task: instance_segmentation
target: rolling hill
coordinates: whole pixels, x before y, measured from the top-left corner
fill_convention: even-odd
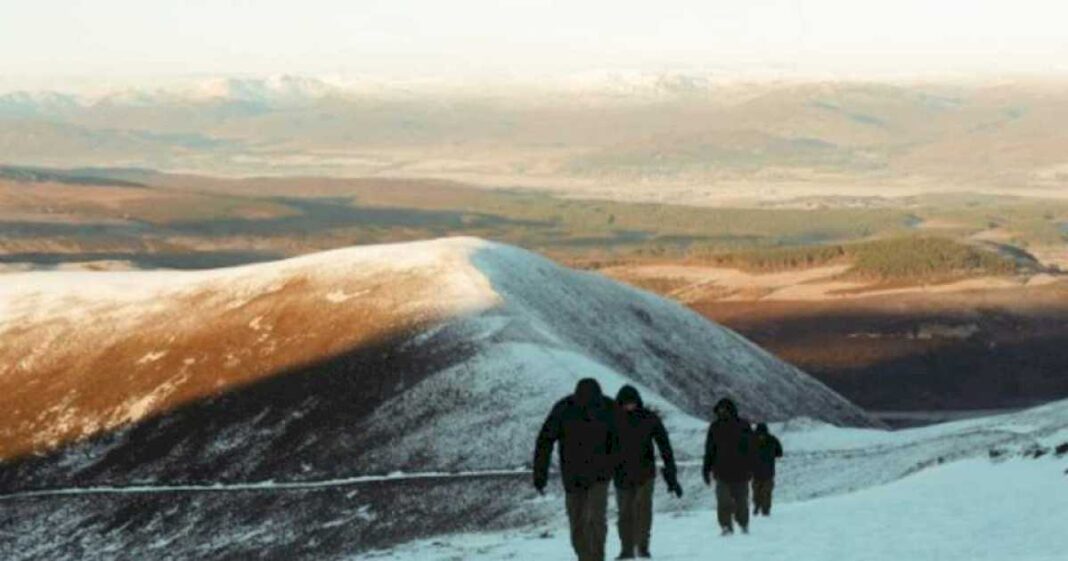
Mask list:
[[[569,270],[521,249],[471,238],[452,238],[425,242],[344,249],[265,264],[196,272],[19,272],[0,277],[0,332],[5,360],[0,382],[3,441],[0,494],[0,557],[21,560],[72,557],[100,561],[135,555],[141,559],[206,558],[345,559],[369,555],[477,558],[487,552],[558,546],[551,528],[562,527],[559,489],[554,482],[548,497],[536,497],[529,483],[530,446],[542,415],[579,377],[594,376],[612,393],[622,382],[636,383],[665,418],[676,446],[687,496],[679,502],[658,499],[658,508],[679,513],[682,528],[697,529],[710,498],[699,486],[698,460],[709,406],[723,394],[739,398],[746,416],[770,420],[788,448],[780,472],[780,497],[799,519],[838,505],[842,517],[859,507],[851,492],[873,493],[872,502],[912,486],[913,473],[972,466],[982,457],[1042,457],[1034,468],[981,468],[983,482],[1000,473],[1047,473],[1068,439],[1064,401],[1022,413],[897,432],[880,430],[870,416],[804,374],[731,332],[674,303],[596,275]],[[491,550],[470,547],[471,541],[495,544]],[[52,536],[28,530],[48,524]],[[680,534],[671,547],[690,543]],[[471,537],[456,532],[492,532]]]
[[[592,274],[573,272],[521,249],[466,238],[412,244],[345,249],[273,263],[204,272],[18,273],[0,277],[0,311],[4,364],[0,372],[3,443],[0,483],[8,490],[54,486],[207,481],[302,480],[415,471],[509,469],[525,465],[540,416],[582,376],[597,376],[610,392],[626,381],[640,385],[676,427],[692,431],[722,395],[735,396],[750,417],[773,420],[807,416],[838,424],[869,425],[872,418],[803,373],[681,306]]]

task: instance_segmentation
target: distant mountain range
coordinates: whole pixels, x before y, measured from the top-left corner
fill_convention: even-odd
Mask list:
[[[99,105],[128,105],[133,107],[160,104],[191,102],[241,102],[271,105],[314,100],[328,95],[342,93],[342,89],[317,79],[291,76],[278,76],[261,79],[239,78],[217,78],[201,80],[174,86],[158,88],[122,88],[89,94],[72,92],[46,91],[16,91],[0,94],[0,113],[10,115],[38,115],[90,108]]]
[[[595,73],[541,83],[529,79],[506,83],[439,81],[330,80],[310,77],[220,78],[164,86],[110,90],[88,95],[59,92],[16,92],[0,95],[0,152],[6,164],[64,167],[116,166],[230,175],[300,175],[425,177],[568,192],[592,197],[708,204],[724,199],[778,200],[789,197],[907,195],[943,191],[1063,196],[1068,180],[1064,127],[1068,126],[1068,90],[1055,83],[905,84],[859,82],[743,82],[720,80],[714,74]]]
[[[366,96],[461,96],[468,97],[506,95],[517,97],[536,96],[555,91],[587,94],[591,99],[643,101],[660,100],[672,97],[707,96],[738,82],[707,73],[598,71],[545,79],[532,78],[490,81],[437,78],[394,80],[368,77],[339,79],[292,75],[275,75],[264,77],[213,77],[172,82],[162,86],[132,86],[111,87],[85,92],[71,90],[13,90],[0,93],[0,110],[8,114],[39,114],[104,104],[140,106],[165,103],[234,102],[261,104],[265,106],[283,106],[313,102],[326,98],[356,98]]]

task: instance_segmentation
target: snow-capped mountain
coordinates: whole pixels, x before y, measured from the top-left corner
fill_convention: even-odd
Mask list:
[[[298,103],[322,98],[341,93],[340,88],[318,79],[305,77],[286,75],[279,75],[261,79],[239,78],[217,78],[198,83],[187,92],[191,98],[213,100],[219,99],[260,103],[268,105]]]
[[[96,109],[136,108],[228,103],[253,105],[267,109],[281,109],[306,106],[330,97],[350,97],[358,91],[342,84],[311,77],[287,75],[274,75],[265,77],[217,77],[179,81],[164,85],[107,87],[93,91],[73,92],[49,90],[37,91],[20,90],[0,94],[0,116],[62,116],[78,110],[91,114]]]
[[[35,117],[45,115],[60,115],[83,107],[84,101],[75,95],[50,91],[35,92],[31,91],[16,91],[0,94],[0,117]]]
[[[321,77],[282,74],[265,76],[221,76],[175,80],[162,84],[140,83],[75,90],[14,91],[0,94],[0,109],[13,113],[17,110],[26,115],[45,115],[59,110],[90,109],[99,104],[114,107],[143,107],[209,103],[247,103],[269,108],[289,108],[309,105],[325,99],[354,100],[366,96],[388,99],[392,98],[452,96],[471,98],[496,95],[518,100],[555,93],[564,93],[592,101],[621,101],[648,102],[680,97],[708,96],[733,83],[714,73],[624,70],[599,70],[552,76],[496,77],[463,76],[449,77],[392,78],[377,76]]]
[[[865,413],[802,372],[679,305],[595,275],[571,271],[521,249],[472,239],[457,238],[414,244],[347,249],[268,264],[207,272],[79,273],[25,273],[0,278],[0,333],[3,339],[0,379],[5,436],[0,452],[9,462],[0,478],[4,488],[210,480],[294,480],[413,471],[511,469],[528,464],[532,441],[543,414],[583,376],[596,376],[610,393],[627,381],[640,386],[673,427],[695,433],[717,399],[729,395],[740,401],[745,414],[755,419],[783,420],[801,415],[848,426],[874,424]]]
[[[183,82],[155,89],[131,88],[106,92],[91,99],[91,103],[105,103],[113,106],[130,105],[141,106],[210,103],[233,103],[250,104],[267,108],[288,108],[307,105],[329,97],[341,97],[351,94],[341,86],[317,78],[288,75],[275,75],[262,78],[248,77],[217,77]]]

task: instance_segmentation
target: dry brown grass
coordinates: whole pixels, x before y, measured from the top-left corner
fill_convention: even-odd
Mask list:
[[[8,363],[0,371],[0,460],[41,453],[163,413],[204,398],[234,390],[285,371],[407,332],[436,319],[398,314],[399,296],[431,285],[430,273],[393,278],[361,282],[361,296],[339,304],[329,302],[325,295],[340,288],[306,276],[294,276],[275,287],[258,293],[235,308],[232,296],[209,289],[173,295],[157,309],[123,324],[110,317],[116,310],[105,308],[81,321],[61,317],[31,324],[16,324],[3,332],[0,353]]]
[[[262,200],[228,198],[213,194],[190,191],[104,186],[74,185],[58,183],[18,183],[0,179],[0,207],[5,214],[40,215],[65,215],[82,220],[135,219],[151,223],[162,224],[174,221],[218,218],[261,219],[292,215],[295,211],[281,205]]]

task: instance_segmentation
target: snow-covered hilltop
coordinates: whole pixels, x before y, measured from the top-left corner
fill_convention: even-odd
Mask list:
[[[673,426],[695,435],[717,398],[734,396],[753,419],[783,420],[800,415],[844,425],[872,425],[869,416],[802,372],[679,305],[595,275],[568,270],[524,250],[474,239],[456,238],[420,243],[347,249],[266,264],[204,272],[22,273],[0,277],[0,410],[5,411],[0,456],[10,461],[0,477],[5,488],[150,482],[301,480],[412,471],[502,469],[526,465],[536,428],[547,409],[583,376],[595,376],[612,392],[625,382],[638,384]]]
[[[912,557],[908,540],[886,539],[896,529],[948,528],[958,536],[976,536],[998,519],[984,502],[1033,496],[1061,479],[1068,456],[1068,401],[1020,413],[897,432],[876,429],[866,414],[789,365],[673,303],[597,276],[566,269],[521,249],[465,237],[426,242],[347,249],[266,264],[203,272],[21,273],[0,276],[0,407],[3,454],[0,487],[0,558],[18,560],[77,558],[85,560],[191,558],[358,559],[370,554],[390,559],[531,559],[566,552],[561,492],[554,478],[547,497],[537,497],[529,480],[530,447],[543,414],[582,377],[595,376],[612,393],[624,382],[635,383],[664,415],[681,461],[682,501],[661,496],[653,550],[682,560],[703,554],[712,525],[711,494],[700,481],[698,458],[709,405],[724,394],[739,398],[748,417],[770,421],[788,449],[778,475],[779,516],[754,528],[760,539],[732,542],[721,550],[755,558],[780,558],[793,550],[814,558],[841,556],[823,547],[829,543],[855,544],[835,551],[847,555],[867,543]],[[1050,553],[1046,522],[1015,516],[1006,527],[1015,537],[974,542],[985,551]],[[932,544],[928,558],[946,558],[962,540]],[[1050,512],[1066,512],[1068,494],[1049,494]],[[945,527],[947,512],[993,513],[958,519]],[[992,492],[970,497],[968,486],[984,486]]]

